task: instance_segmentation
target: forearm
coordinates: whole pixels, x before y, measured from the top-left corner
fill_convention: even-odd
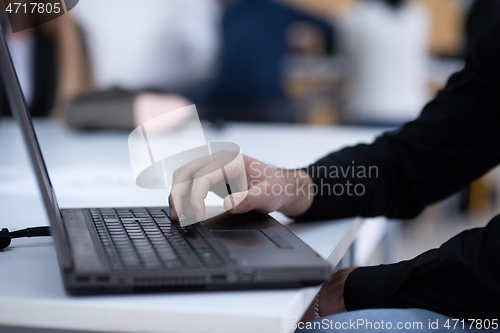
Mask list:
[[[495,127],[500,120],[500,114],[489,105],[467,106],[457,106],[450,96],[464,92],[444,92],[434,101],[429,104],[418,119],[407,124],[397,132],[383,134],[370,145],[363,144],[353,147],[349,147],[329,155],[306,168],[318,191],[309,210],[300,218],[309,219],[342,218],[356,216],[372,217],[382,215],[392,218],[410,218],[419,214],[425,207],[459,191],[500,163],[500,131]],[[495,104],[500,106],[500,94],[499,99]]]
[[[380,215],[397,218],[408,218],[417,215],[429,204],[436,202],[460,190],[495,166],[500,162],[500,132],[497,125],[500,121],[499,104],[500,70],[497,59],[500,55],[500,45],[496,42],[500,27],[500,21],[468,59],[465,68],[451,77],[446,86],[423,110],[419,117],[396,131],[384,134],[369,145],[361,145],[347,148],[329,155],[306,169],[318,190],[308,211],[298,218],[307,219],[340,218],[354,216],[370,217]],[[358,183],[358,192],[353,191]]]

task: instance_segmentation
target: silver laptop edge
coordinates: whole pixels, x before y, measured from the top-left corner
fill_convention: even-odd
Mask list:
[[[30,158],[44,203],[51,228],[51,233],[59,241],[55,242],[60,264],[64,271],[68,271],[72,269],[73,263],[70,247],[67,241],[64,225],[61,214],[48,173],[33,126],[31,117],[28,111],[27,104],[18,79],[8,47],[5,35],[2,27],[0,26],[1,35],[0,56],[0,68],[7,95],[15,118],[20,125],[25,144],[26,144]]]

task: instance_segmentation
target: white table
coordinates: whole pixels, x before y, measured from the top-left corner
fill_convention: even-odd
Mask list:
[[[317,291],[317,287],[298,289],[254,291],[206,292],[136,295],[74,297],[66,294],[63,288],[52,240],[48,238],[14,240],[12,245],[0,254],[0,332],[8,331],[8,326],[48,328],[52,329],[117,332],[261,332],[292,332],[290,322],[300,318]],[[60,123],[45,120],[36,122],[37,132],[58,198],[61,207],[119,206],[165,205],[167,193],[161,190],[144,190],[135,186],[128,157],[126,132],[84,132],[72,131]],[[349,144],[371,141],[381,130],[334,127],[315,127],[284,125],[254,125],[230,124],[220,131],[206,126],[205,133],[208,141],[227,141],[237,143],[244,153],[270,163],[286,167],[299,167],[315,160],[328,152]],[[0,124],[0,206],[2,221],[0,226],[13,230],[30,226],[46,225],[47,221],[41,203],[19,131],[12,120],[3,120]],[[295,224],[281,214],[273,214],[280,222],[284,223],[311,247],[333,265],[337,265],[355,239],[364,221],[360,219]]]

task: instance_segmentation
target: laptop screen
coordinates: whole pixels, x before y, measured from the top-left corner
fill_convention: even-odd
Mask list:
[[[10,54],[7,42],[2,27],[0,26],[1,41],[0,42],[0,71],[12,112],[20,126],[23,138],[28,149],[29,156],[31,161],[51,226],[52,235],[63,243],[65,248],[59,248],[61,264],[68,269],[72,266],[66,237],[60,211],[44,160],[42,154],[23,92],[12,60]]]

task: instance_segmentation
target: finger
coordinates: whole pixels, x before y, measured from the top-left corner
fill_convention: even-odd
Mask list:
[[[175,206],[174,201],[172,198],[172,197],[171,193],[168,198],[170,210],[170,219],[173,220],[178,220],[180,215],[178,214]]]
[[[189,189],[190,182],[183,182],[185,183],[181,183],[174,185],[172,185],[171,192],[169,197],[169,201],[170,205],[174,207],[175,209],[177,219],[178,219],[182,216],[183,212],[183,199],[184,197],[187,193]]]
[[[222,199],[226,197],[229,193],[228,194],[228,189],[226,183],[221,181],[215,184],[210,187],[210,191],[214,192],[217,195]],[[231,193],[239,192],[240,190],[235,189],[231,188]]]
[[[215,153],[214,156],[214,166],[217,168],[224,168],[226,174],[228,178],[237,178],[244,174],[245,174],[245,168],[244,155],[238,152],[234,151],[226,151],[221,153],[220,151],[221,155],[215,159]]]
[[[183,215],[188,218],[194,218],[194,213],[190,200],[191,195],[191,191],[190,191],[183,197],[182,202],[183,200]]]
[[[238,192],[227,196],[224,200],[224,206],[225,210],[232,214],[240,214],[255,210],[267,213],[276,210],[276,204],[272,197],[266,194],[266,187],[269,185],[264,181],[251,188],[247,191]]]
[[[190,201],[186,202],[186,197],[189,198],[193,179],[195,174],[206,165],[211,163],[211,159],[207,156],[206,156],[187,163],[179,168],[173,173],[173,177],[171,191],[169,199],[172,206],[175,207],[175,216],[178,220],[183,214],[186,216],[193,216],[192,210],[190,206]]]
[[[171,195],[178,218],[183,214],[189,218],[194,216],[199,222],[205,217],[205,209],[204,200],[211,186],[223,181],[223,175],[220,168],[227,168],[230,174],[239,175],[240,182],[247,184],[241,180],[241,173],[245,174],[244,162],[242,156],[239,152],[231,151],[220,151],[211,155],[197,159],[184,165],[176,170],[174,173]],[[242,190],[247,188],[245,186],[241,186]]]
[[[194,160],[188,163],[183,165],[174,171],[172,181],[173,185],[183,183],[188,181],[193,180],[194,176],[199,170],[212,163],[212,158],[209,156],[205,156]]]
[[[195,175],[195,178],[193,182],[191,193],[191,199],[190,204],[193,209],[195,217],[197,221],[202,221],[205,216],[205,205],[204,201],[212,185],[220,183],[225,183],[224,177],[223,173],[221,169],[206,174],[206,170],[202,169],[199,174],[203,176]]]
[[[239,155],[224,168],[225,173],[226,171],[228,185],[233,193],[236,192],[244,191],[248,190],[247,173],[245,166],[244,159],[242,154],[237,154]]]
[[[214,152],[212,155],[213,161],[215,168],[220,168],[226,165],[227,165],[237,157],[240,153],[239,151],[233,150],[221,150]]]
[[[213,155],[215,163],[202,169],[196,173],[193,183],[191,198],[191,206],[193,207],[195,218],[199,221],[203,220],[205,216],[205,207],[204,200],[212,186],[225,190],[223,196],[238,191],[247,190],[246,176],[245,167],[242,154],[234,151],[222,151]],[[213,186],[217,184],[221,184],[221,186]]]

